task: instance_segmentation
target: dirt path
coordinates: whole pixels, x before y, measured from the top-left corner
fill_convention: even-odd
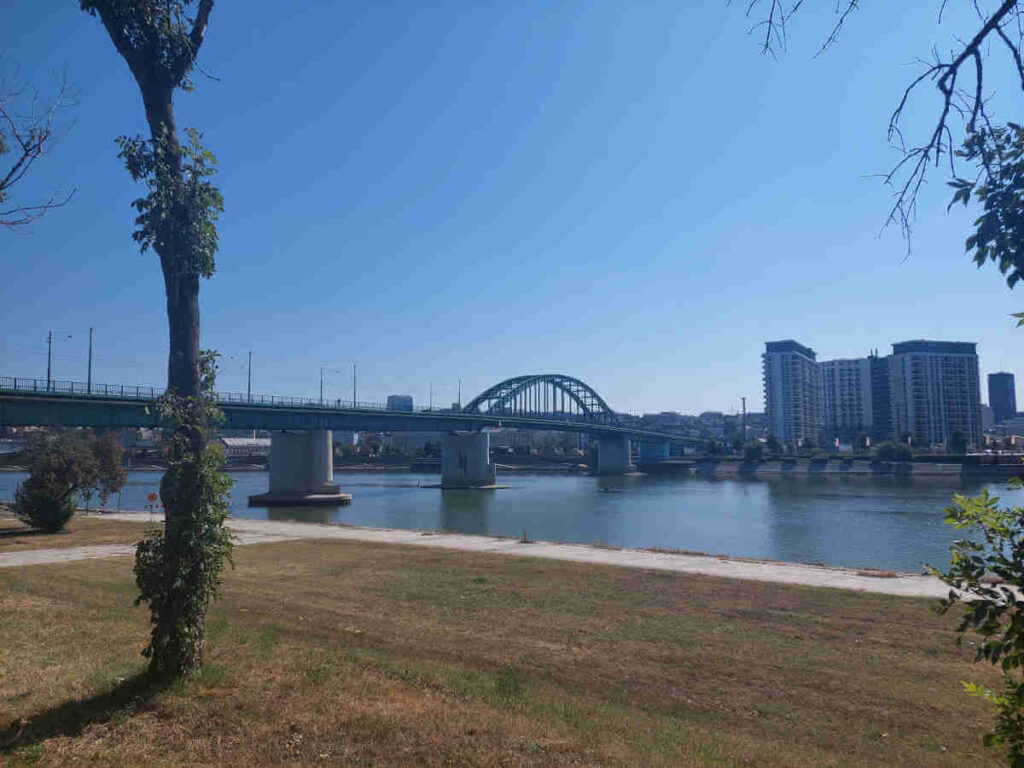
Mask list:
[[[515,539],[448,533],[437,533],[305,523],[239,519],[232,518],[228,525],[237,535],[236,543],[242,545],[301,539],[333,539],[410,545],[658,570],[777,583],[839,588],[883,594],[919,597],[943,597],[949,588],[933,577],[911,574],[880,576],[858,569],[742,559],[705,555],[677,554],[543,542],[522,543]],[[0,554],[0,568],[129,555],[134,551],[132,546],[105,545]],[[149,514],[121,512],[104,516],[111,519],[149,521]]]

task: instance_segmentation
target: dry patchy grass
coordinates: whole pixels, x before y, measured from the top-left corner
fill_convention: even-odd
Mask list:
[[[31,528],[15,518],[8,507],[0,504],[0,554],[30,550],[73,547],[106,544],[133,544],[145,536],[148,526],[139,522],[103,519],[102,517],[77,514],[71,518],[64,530],[53,534],[48,534]]]
[[[158,691],[136,676],[147,629],[145,611],[131,608],[131,567],[124,559],[0,570],[0,756],[17,765],[621,765],[948,766],[996,764],[997,755],[978,743],[991,715],[981,703],[959,693],[961,678],[991,683],[993,674],[954,646],[950,620],[935,616],[928,601],[483,554],[348,542],[301,541],[243,547],[209,618],[208,665],[199,680]]]

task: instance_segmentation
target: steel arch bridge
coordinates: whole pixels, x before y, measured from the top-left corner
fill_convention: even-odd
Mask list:
[[[564,374],[540,374],[514,377],[501,382],[487,389],[462,408],[462,413],[509,417],[524,416],[542,416],[554,419],[610,426],[620,426],[616,415],[607,404],[590,386],[578,379]]]

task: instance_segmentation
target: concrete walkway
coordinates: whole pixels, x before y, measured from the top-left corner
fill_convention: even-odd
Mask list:
[[[949,588],[934,577],[911,574],[900,574],[888,577],[867,575],[859,569],[743,559],[720,556],[660,553],[643,550],[601,548],[584,545],[541,542],[521,543],[516,539],[448,533],[433,533],[403,530],[231,518],[227,524],[236,534],[236,544],[243,545],[303,539],[328,539],[409,545],[647,569],[776,583],[836,588],[909,597],[945,597]],[[129,555],[133,554],[134,547],[121,544],[0,554],[0,568]],[[104,518],[145,522],[151,519],[147,513],[123,513],[106,514]]]

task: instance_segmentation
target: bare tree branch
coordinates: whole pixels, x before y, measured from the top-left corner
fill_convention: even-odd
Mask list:
[[[47,155],[57,139],[56,121],[60,112],[73,104],[66,76],[61,81],[57,95],[50,102],[44,102],[37,91],[31,90],[25,85],[9,88],[5,82],[0,83],[0,157],[8,154],[13,155],[5,171],[0,165],[0,204],[7,202],[13,189],[25,176],[36,161]],[[67,194],[55,192],[44,203],[16,205],[0,211],[0,227],[11,229],[38,219],[48,211],[65,205],[76,191],[72,188]]]
[[[858,0],[848,0],[845,8],[840,12],[841,2],[837,0],[837,13],[840,13],[839,18],[829,35],[823,43],[818,51],[818,55],[823,54],[838,38],[844,24],[850,14],[854,11],[858,9]]]
[[[985,42],[997,36],[1010,55],[1023,92],[1024,88],[1024,58],[1021,53],[1024,40],[1024,0],[1000,0],[996,8],[987,15],[977,0],[971,0],[981,25],[968,40],[956,39],[957,48],[946,57],[933,50],[931,61],[923,62],[924,68],[906,87],[890,117],[887,136],[903,155],[889,171],[880,175],[886,184],[894,187],[894,202],[882,228],[896,223],[908,238],[916,210],[916,201],[930,167],[939,165],[944,153],[950,162],[950,177],[957,179],[956,159],[958,146],[952,128],[962,119],[962,130],[969,136],[979,130],[991,130],[984,89]],[[933,84],[940,98],[937,117],[924,143],[907,144],[901,124],[910,100],[925,82]],[[785,0],[750,0],[746,15],[767,4],[764,20],[754,28],[765,27],[765,35],[760,46],[763,53],[773,53],[785,45],[785,26],[801,3],[794,3],[787,8]],[[859,8],[859,0],[836,0],[835,10],[839,17],[818,52],[818,56],[833,45],[850,14]],[[1012,39],[1003,26],[1016,21],[1016,40]],[[961,68],[969,62],[973,63],[973,78],[967,75],[961,77]],[[940,0],[938,18],[941,24],[948,0]],[[972,88],[960,88],[957,83],[973,79]],[[991,171],[986,165],[982,170],[983,176]]]

